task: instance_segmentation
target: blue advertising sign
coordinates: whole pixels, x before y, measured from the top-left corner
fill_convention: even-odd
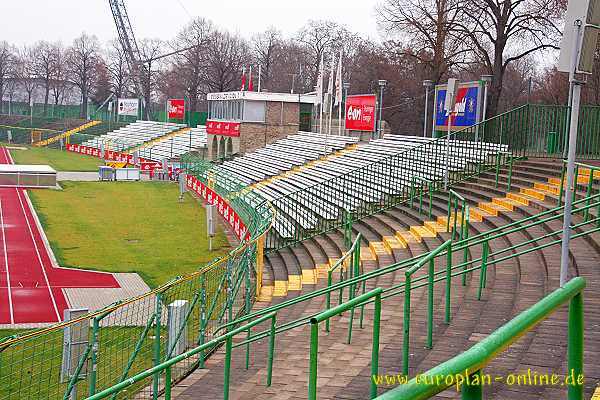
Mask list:
[[[477,81],[472,83],[466,83],[459,85],[457,92],[455,105],[451,121],[451,128],[457,128],[455,130],[474,125],[479,121],[480,91],[480,87]],[[436,88],[435,104],[434,124],[436,130],[444,130],[448,125],[448,111],[444,107],[446,92],[446,88]]]

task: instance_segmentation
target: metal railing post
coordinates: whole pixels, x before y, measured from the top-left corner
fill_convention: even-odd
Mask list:
[[[230,375],[231,367],[231,358],[233,339],[230,335],[226,340],[226,344],[225,348],[226,352],[225,356],[224,375],[224,386],[223,399],[228,400],[229,398]]]
[[[583,400],[583,370],[584,344],[584,319],[583,296],[582,292],[578,292],[571,300],[569,304],[568,321],[568,362],[567,379],[571,374],[573,381],[568,387],[568,400]]]
[[[373,335],[372,342],[372,349],[371,372],[371,377],[378,375],[379,351],[380,328],[381,316],[381,293],[376,295],[374,305]],[[371,379],[371,385],[370,392],[371,400],[377,396],[377,386],[374,380],[375,379]]]
[[[316,400],[317,373],[318,359],[318,322],[313,318],[311,321],[311,332],[310,351],[309,372],[308,395],[308,400]]]
[[[276,326],[276,316],[275,314],[271,320],[270,334],[269,343],[268,361],[267,368],[267,386],[271,386],[272,382],[272,378],[273,364],[275,344]]]
[[[411,288],[411,283],[412,279],[410,275],[406,273],[405,280],[405,292],[403,310],[403,349],[402,368],[402,372],[404,375],[408,375],[409,365],[409,347],[410,325],[410,310]]]
[[[480,279],[477,297],[480,301],[481,299],[482,290],[485,286],[486,279],[487,263],[489,252],[489,240],[487,240],[483,242],[482,257],[482,262],[480,272]]]
[[[164,399],[167,400],[171,400],[171,386],[172,388],[171,381],[172,375],[171,366],[168,366],[165,370],[165,386]]]
[[[428,285],[427,316],[427,337],[426,348],[431,349],[432,347],[433,316],[433,311],[434,289],[434,258],[429,259],[428,272]]]
[[[201,290],[200,319],[199,330],[198,345],[201,346],[204,344],[205,340],[206,324],[207,324],[206,319],[206,277],[203,273],[200,278]],[[204,352],[202,350],[199,354],[199,368],[204,368],[205,366]]]
[[[450,323],[451,315],[450,309],[451,295],[451,289],[452,267],[452,253],[453,255],[452,247],[452,243],[450,243],[447,248],[446,269],[446,277],[445,298],[446,302],[445,303],[445,323],[448,324]]]
[[[461,397],[462,400],[483,400],[483,392],[482,375],[481,370],[479,370],[464,378],[469,383],[466,383],[462,386]],[[479,384],[470,383],[475,381],[479,383]]]

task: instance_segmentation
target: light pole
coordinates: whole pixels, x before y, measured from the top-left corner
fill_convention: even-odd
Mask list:
[[[348,82],[344,82],[342,83],[343,93],[343,101],[344,102],[340,103],[340,107],[344,106],[344,122],[346,117],[345,112],[345,105],[347,100],[346,100],[348,96],[348,92],[350,87],[350,83]],[[344,133],[347,134],[345,126],[345,122],[344,125]],[[341,127],[341,119],[339,122],[339,126]]]
[[[423,137],[426,137],[427,129],[428,108],[429,98],[429,93],[431,89],[432,86],[433,88],[433,81],[431,80],[425,80],[423,81],[423,85],[425,88],[425,99],[424,116]],[[432,134],[433,136],[433,131]]]
[[[378,125],[377,134],[377,138],[381,138],[382,136],[382,128],[381,126],[382,122],[383,102],[383,98],[384,90],[387,84],[387,80],[378,80],[378,83],[380,91],[379,112]]]
[[[493,76],[491,75],[482,75],[481,78],[480,78],[484,85],[484,89],[483,104],[482,113],[480,122],[486,120],[487,105],[488,91],[488,87],[492,80]],[[475,141],[477,142],[478,141],[479,133],[479,125],[477,125]],[[484,134],[485,136],[485,131]]]

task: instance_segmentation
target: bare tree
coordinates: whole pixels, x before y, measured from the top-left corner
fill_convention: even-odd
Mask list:
[[[32,104],[34,100],[34,93],[39,84],[36,74],[36,68],[35,61],[36,55],[33,47],[24,46],[18,53],[18,57],[16,61],[15,76],[19,83],[19,85],[25,92],[27,96],[27,103]]]
[[[67,52],[62,44],[57,44],[56,50],[56,54],[54,69],[52,79],[50,83],[54,105],[58,105],[64,99],[65,93],[71,86],[67,80]]]
[[[119,41],[115,39],[110,42],[106,57],[107,59],[107,68],[110,76],[111,90],[114,95],[118,98],[124,96],[127,90],[129,84],[128,67],[125,54]]]
[[[87,109],[89,96],[94,83],[96,67],[100,56],[100,47],[97,38],[84,33],[75,40],[68,51],[68,79],[80,90],[82,101],[80,115],[81,118],[87,118]]]
[[[295,40],[304,47],[306,52],[306,64],[303,69],[303,73],[307,74],[310,84],[304,89],[312,89],[316,83],[320,59],[323,54],[326,60],[336,54],[339,50],[345,46],[345,42],[348,37],[352,35],[347,29],[333,21],[321,20],[310,20],[299,32]]]
[[[36,76],[44,91],[44,115],[47,115],[47,108],[49,100],[52,82],[53,79],[56,73],[58,54],[58,44],[53,44],[46,41],[40,41],[34,45],[32,52],[34,57],[33,62]]]
[[[556,0],[467,0],[465,6],[461,8],[462,21],[459,26],[468,39],[469,44],[474,50],[475,61],[482,63],[489,74],[494,75],[489,91],[488,116],[496,114],[504,85],[504,77],[508,67],[511,63],[538,52],[547,49],[557,48],[557,39],[561,32],[557,25],[558,13],[562,10]]]
[[[156,58],[164,53],[165,43],[159,39],[143,39],[140,43],[140,52],[141,56],[145,61],[145,68],[141,68],[139,69],[141,88],[143,92],[142,95],[143,96],[146,109],[146,116],[151,115],[153,108],[153,93],[156,83],[156,77],[159,76],[161,63]]]
[[[168,79],[167,81],[168,85],[163,85],[163,93],[181,90],[188,97],[190,104],[190,110],[194,111],[198,110],[201,99],[201,95],[205,93],[205,82],[208,80],[207,73],[209,63],[208,54],[208,49],[210,41],[214,32],[213,24],[209,21],[203,18],[197,18],[186,26],[178,34],[175,40],[170,46],[174,49],[187,49],[175,56],[169,73],[163,76]],[[181,84],[181,88],[176,88],[177,82]]]
[[[261,66],[261,84],[265,87],[269,88],[271,83],[274,67],[279,57],[281,57],[282,37],[281,31],[280,31],[272,27],[261,33],[256,34],[252,37],[251,42],[252,50],[256,63]]]
[[[464,46],[464,33],[459,30],[456,23],[461,13],[461,0],[386,0],[377,10],[378,21],[380,30],[390,36],[398,37],[400,41],[398,48],[402,48],[402,54],[414,58],[420,63],[427,68],[428,76],[435,84],[439,83],[444,75],[455,65],[463,60],[466,50]]]
[[[246,64],[250,59],[249,45],[240,36],[231,34],[224,31],[215,31],[211,36],[207,50],[208,62],[206,85],[208,90],[216,92],[235,90],[239,90],[240,77],[242,66]]]
[[[0,113],[2,112],[2,108],[5,89],[8,84],[8,80],[10,79],[13,72],[14,67],[15,51],[13,47],[8,42],[4,41],[0,41]]]

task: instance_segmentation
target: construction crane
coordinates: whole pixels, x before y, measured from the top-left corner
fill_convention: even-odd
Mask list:
[[[151,99],[147,99],[142,82],[142,74],[147,77],[148,71],[142,59],[129,18],[125,5],[124,0],[109,0],[110,6],[117,29],[119,40],[125,54],[126,61],[129,68],[130,74],[133,80],[137,96],[143,98],[145,103],[149,103]],[[148,104],[143,104],[143,119],[149,120]]]

